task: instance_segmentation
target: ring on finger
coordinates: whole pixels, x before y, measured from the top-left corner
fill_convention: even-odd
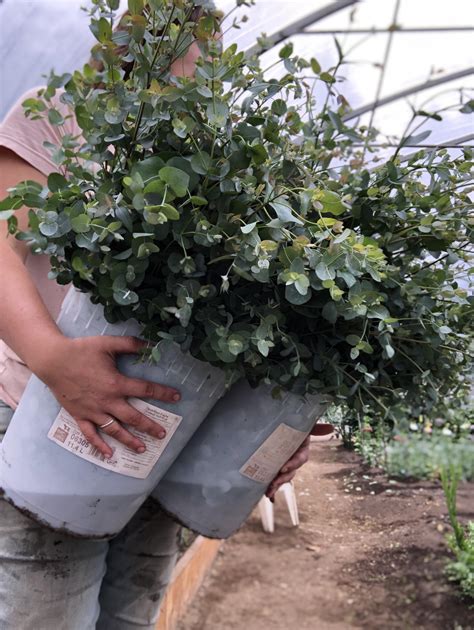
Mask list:
[[[112,425],[117,420],[114,418],[110,418],[107,422],[101,425],[99,425],[99,429],[103,430],[104,429]]]

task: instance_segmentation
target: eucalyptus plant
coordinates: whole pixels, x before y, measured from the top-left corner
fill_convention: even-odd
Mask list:
[[[259,56],[248,56],[234,45],[225,48],[219,35],[221,15],[201,0],[129,0],[129,11],[116,29],[118,0],[94,0],[90,27],[98,42],[82,71],[50,77],[46,88],[24,103],[26,116],[47,118],[61,129],[65,119],[51,101],[58,91],[82,130],[82,137],[63,136],[60,146],[49,146],[59,171],[50,175],[46,187],[30,180],[15,186],[0,207],[0,217],[8,219],[10,232],[30,243],[33,251],[51,256],[51,277],[61,284],[72,283],[103,307],[110,322],[135,318],[154,345],[152,356],[158,361],[160,340],[172,339],[196,357],[247,377],[251,383],[271,382],[296,391],[325,392],[360,407],[375,406],[387,416],[396,410],[395,403],[411,396],[434,402],[468,364],[468,292],[455,281],[459,261],[466,265],[466,248],[472,237],[469,210],[471,152],[453,157],[443,150],[421,151],[405,161],[398,152],[369,169],[366,157],[374,131],[350,126],[344,120],[350,106],[339,91],[337,68],[322,68],[316,59],[307,60],[295,54],[289,42],[278,53],[286,72],[278,78],[260,67]],[[196,40],[201,52],[193,78],[172,75],[171,64],[188,50]],[[31,208],[28,232],[18,232],[14,211],[25,205]],[[312,94],[315,81],[325,86],[328,95],[324,108],[316,108]],[[196,17],[196,4],[204,11]]]

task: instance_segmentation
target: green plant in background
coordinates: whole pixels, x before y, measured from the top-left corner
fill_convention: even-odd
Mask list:
[[[436,479],[441,476],[441,471],[454,463],[458,464],[462,479],[469,481],[474,481],[474,444],[468,436],[454,439],[441,435],[435,435],[431,437],[415,435],[401,437],[399,441],[393,441],[388,445],[386,453],[387,470],[389,474],[394,476]]]
[[[458,486],[461,478],[461,471],[456,465],[452,464],[443,468],[441,472],[441,480],[447,506],[449,518],[453,532],[448,538],[449,546],[454,555],[454,560],[450,560],[447,565],[446,570],[449,579],[457,583],[463,596],[474,600],[474,522],[470,521],[465,528],[460,522],[457,515],[456,499]]]
[[[455,438],[436,433],[432,435],[404,434],[386,435],[382,438],[380,434],[384,427],[379,425],[374,433],[358,432],[353,440],[355,449],[369,465],[382,467],[391,477],[413,479],[439,479],[443,469],[455,463],[459,466],[460,474],[465,481],[474,481],[474,445],[472,440],[467,436]]]
[[[131,0],[120,31],[114,30],[117,0],[94,0],[90,28],[99,42],[92,52],[96,63],[70,75],[51,76],[46,89],[24,104],[27,116],[46,117],[60,128],[65,121],[51,100],[58,90],[82,129],[83,138],[64,137],[60,146],[51,148],[60,172],[50,175],[47,187],[26,181],[13,188],[0,207],[11,233],[30,242],[34,252],[50,255],[53,277],[61,284],[72,282],[103,307],[110,322],[134,317],[143,327],[143,334],[154,343],[153,358],[159,359],[159,341],[171,338],[196,357],[247,377],[251,383],[272,382],[283,388],[329,394],[359,415],[366,410],[394,425],[410,404],[428,412],[455,386],[465,386],[469,362],[470,303],[467,290],[457,280],[470,263],[472,156],[467,148],[454,157],[443,150],[420,151],[406,160],[396,153],[370,170],[364,159],[375,132],[345,125],[348,103],[339,92],[337,71],[344,59],[341,51],[337,67],[322,69],[317,61],[296,55],[290,42],[278,54],[286,73],[280,79],[260,67],[258,56],[248,57],[234,45],[226,49],[216,37],[220,17],[208,9],[195,20],[191,1]],[[173,77],[170,65],[187,51],[196,37],[201,51],[193,78]],[[14,211],[24,205],[31,207],[29,232],[18,232]],[[316,82],[325,87],[328,96],[322,109],[316,107],[311,93]]]
[[[362,422],[358,430],[350,435],[350,441],[349,446],[353,447],[361,456],[365,463],[372,467],[380,467],[387,468],[387,442],[390,438],[389,430],[383,423],[377,423],[373,429],[368,422]]]

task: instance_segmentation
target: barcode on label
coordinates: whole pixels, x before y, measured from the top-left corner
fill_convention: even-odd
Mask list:
[[[252,465],[254,466],[247,466],[243,472],[243,474],[244,474],[251,477],[255,475],[258,471],[260,467],[256,464]]]

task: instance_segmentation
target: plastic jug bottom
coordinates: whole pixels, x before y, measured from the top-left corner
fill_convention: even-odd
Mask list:
[[[104,533],[97,533],[97,530],[93,530],[67,522],[38,508],[27,501],[22,496],[11,490],[6,491],[4,490],[1,498],[6,501],[24,515],[47,529],[58,533],[76,538],[84,538],[98,540],[106,540],[114,537],[120,532]]]

